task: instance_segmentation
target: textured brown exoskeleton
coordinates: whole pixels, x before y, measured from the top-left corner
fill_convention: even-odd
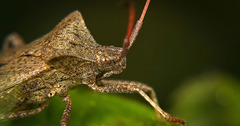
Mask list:
[[[148,7],[150,0],[147,0],[144,9],[140,18],[133,29],[135,7],[130,3],[129,10],[129,22],[128,31],[122,48],[111,46],[104,46],[97,44],[86,27],[83,19],[79,11],[75,11],[62,20],[51,32],[27,45],[24,45],[23,40],[15,33],[8,36],[4,45],[4,49],[0,56],[0,64],[3,64],[0,68],[0,103],[12,103],[10,104],[0,104],[0,120],[20,118],[36,114],[40,112],[47,107],[49,99],[55,95],[59,95],[66,104],[60,124],[62,126],[68,125],[69,120],[71,113],[72,104],[68,92],[72,87],[82,84],[86,84],[92,89],[97,92],[110,93],[130,93],[137,92],[151,104],[156,111],[159,118],[163,117],[168,121],[184,124],[184,121],[172,117],[161,109],[158,104],[155,93],[152,88],[140,82],[117,80],[105,80],[104,78],[111,76],[113,74],[120,74],[126,67],[126,55],[133,43],[142,25],[144,17]],[[29,109],[34,105],[38,105],[38,107],[33,109]],[[149,93],[150,97],[146,94]]]

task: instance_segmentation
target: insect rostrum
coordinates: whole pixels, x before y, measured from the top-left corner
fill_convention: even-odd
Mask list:
[[[40,112],[47,107],[49,99],[55,95],[59,95],[66,104],[60,124],[61,126],[68,125],[69,120],[71,113],[72,104],[68,92],[71,88],[81,84],[86,84],[92,89],[97,92],[110,93],[128,93],[137,92],[147,100],[153,107],[156,111],[158,116],[162,116],[167,120],[171,122],[177,122],[181,124],[185,124],[182,120],[172,117],[161,109],[158,104],[155,94],[152,88],[140,82],[117,80],[105,80],[105,78],[110,76],[113,74],[120,74],[126,67],[126,55],[133,43],[140,29],[150,0],[147,0],[143,14],[133,29],[129,26],[128,34],[127,34],[122,48],[110,46],[104,46],[97,44],[86,27],[85,23],[79,11],[74,11],[61,21],[51,32],[27,45],[24,45],[23,41],[16,33],[9,35],[6,39],[3,52],[0,56],[0,64],[3,64],[0,68],[0,103],[12,103],[10,104],[0,104],[0,120],[16,118],[20,118],[36,114]],[[32,105],[38,105],[38,108],[31,109]],[[130,8],[130,16],[133,16],[132,10]],[[150,98],[146,93],[150,92]],[[133,22],[131,19],[129,25]],[[133,9],[133,5],[129,7]]]

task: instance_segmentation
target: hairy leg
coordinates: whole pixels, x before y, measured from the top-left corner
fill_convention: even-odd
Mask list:
[[[157,102],[157,99],[154,90],[150,87],[142,83],[133,81],[115,80],[101,80],[100,83],[101,87],[96,84],[89,85],[90,88],[97,92],[108,93],[132,93],[136,92],[140,94],[145,100],[149,102],[150,105],[154,108],[157,113],[164,117],[167,121],[181,123],[179,124],[184,124],[184,121],[174,117],[172,117],[167,113],[160,108]],[[150,97],[145,93],[150,92]]]
[[[69,95],[66,96],[61,99],[66,103],[66,106],[64,110],[60,124],[60,126],[67,126],[71,115],[72,107],[72,103],[70,98]]]
[[[47,101],[46,103],[39,105],[39,107],[35,109],[31,110],[28,110],[16,112],[8,114],[5,114],[1,115],[0,113],[0,120],[12,119],[17,118],[21,118],[29,116],[34,115],[42,111],[47,107],[49,103]]]

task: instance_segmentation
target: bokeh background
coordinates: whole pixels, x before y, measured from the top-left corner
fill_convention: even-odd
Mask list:
[[[189,124],[194,126],[233,125],[240,125],[240,110],[239,106],[240,92],[239,88],[240,68],[239,50],[240,44],[240,1],[238,0],[169,0],[152,0],[149,7],[144,23],[136,42],[128,54],[128,60],[127,69],[119,75],[112,76],[113,79],[123,79],[140,81],[152,86],[155,90],[158,96],[159,102],[162,108],[167,111],[186,120]],[[99,44],[121,46],[126,32],[128,16],[128,10],[122,6],[123,0],[68,0],[63,1],[27,0],[0,0],[0,36],[1,42],[10,32],[17,32],[23,37],[26,42],[30,42],[37,38],[42,36],[50,31],[57,23],[71,12],[78,9],[82,14],[86,24],[91,33]],[[136,6],[136,16],[139,17],[146,0],[135,0]],[[144,103],[143,99],[138,95],[123,95],[123,97],[132,97],[129,99]]]

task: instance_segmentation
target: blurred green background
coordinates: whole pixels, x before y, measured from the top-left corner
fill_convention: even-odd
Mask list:
[[[240,0],[194,0],[152,0],[142,28],[134,46],[129,52],[127,68],[122,74],[113,76],[110,78],[119,79],[134,80],[146,83],[154,88],[158,96],[159,102],[162,108],[174,115],[185,119],[189,125],[200,126],[240,125],[239,106],[240,93],[239,92],[240,62],[239,56],[240,27]],[[24,38],[26,42],[30,42],[35,39],[49,32],[57,23],[71,12],[78,9],[82,14],[88,28],[98,43],[104,45],[110,45],[121,46],[126,32],[128,16],[128,10],[121,6],[122,0],[67,0],[63,1],[25,0],[0,0],[0,37],[2,41],[6,35],[12,32],[17,32]],[[138,18],[142,10],[145,0],[135,0],[137,16]],[[148,106],[139,95],[123,95],[134,101],[139,101]],[[73,99],[78,96],[73,94]],[[143,125],[155,125],[145,123]],[[118,115],[117,111],[113,116]],[[113,97],[119,98],[115,94]],[[55,117],[55,114],[50,115]],[[57,122],[60,122],[58,117]]]

